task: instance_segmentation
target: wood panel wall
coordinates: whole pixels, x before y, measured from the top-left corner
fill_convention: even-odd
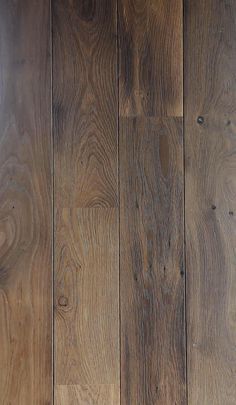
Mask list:
[[[46,0],[0,0],[0,405],[221,405],[236,404],[236,337],[235,214],[236,187],[235,130],[236,81],[235,77],[236,49],[236,5],[234,0]]]

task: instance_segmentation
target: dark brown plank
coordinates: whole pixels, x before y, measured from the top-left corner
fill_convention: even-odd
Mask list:
[[[185,92],[186,182],[186,227],[187,281],[188,361],[189,405],[227,404],[234,405],[236,400],[236,319],[236,315],[235,228],[236,196],[236,83],[235,76],[236,54],[236,4],[234,0],[205,0],[198,1],[186,0],[185,61],[185,75],[186,79]]]
[[[117,139],[117,13],[115,0],[83,1],[53,0],[53,97],[55,152],[55,310],[56,317],[55,324],[55,400],[58,405],[66,400],[74,402],[119,405],[120,356],[119,351],[119,274],[118,259],[119,253],[117,191],[117,158],[118,154]]]
[[[119,0],[119,13],[120,69],[120,114],[124,116],[135,116],[139,115],[150,116],[182,116],[183,77],[182,22],[182,0]]]
[[[185,350],[183,244],[183,169],[182,118],[121,118],[120,123],[120,191],[121,195],[120,218],[120,230],[121,312],[121,394],[122,404],[156,405],[185,404]]]
[[[51,108],[50,55],[50,1],[25,0],[20,2],[1,0],[0,5],[0,98],[0,272],[0,400],[1,404],[13,404],[24,405],[28,404],[43,405],[52,404],[52,307],[51,224],[52,220],[51,209],[51,153],[50,112]]]
[[[53,13],[54,37],[53,41],[54,53],[53,72],[54,84],[53,99],[55,146],[55,198],[57,206],[66,207],[109,207],[117,206],[117,78],[116,70],[117,66],[116,35],[116,0],[85,1],[53,0]]]

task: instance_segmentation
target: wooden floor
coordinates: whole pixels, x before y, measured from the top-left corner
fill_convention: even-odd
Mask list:
[[[236,0],[0,0],[0,405],[236,405],[236,72]]]

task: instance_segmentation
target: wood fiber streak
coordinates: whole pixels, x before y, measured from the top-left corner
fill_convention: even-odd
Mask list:
[[[77,404],[82,405],[115,405],[120,404],[119,399],[119,393],[116,386],[102,384],[104,385],[89,387],[85,385],[83,386],[76,385],[62,386],[56,386],[56,405],[73,405]],[[109,402],[107,401],[109,397]]]
[[[210,405],[235,404],[236,398],[236,293],[235,250],[236,176],[236,79],[235,73],[236,57],[236,3],[232,0],[202,0],[198,2],[186,0],[185,61],[185,75],[186,79],[185,92],[186,174],[186,221],[187,291],[188,357],[189,405]]]
[[[185,404],[185,337],[184,314],[184,275],[183,252],[183,159],[182,118],[120,118],[120,191],[121,195],[120,210],[120,243],[121,339],[121,404],[158,405]]]
[[[118,269],[118,217],[117,209],[112,208],[104,209],[91,208],[73,209],[64,208],[62,211],[58,210],[55,246],[56,267],[55,302],[55,357],[56,369],[55,380],[57,385],[78,385],[75,390],[56,387],[57,397],[57,404],[63,403],[63,395],[78,395],[83,404],[87,395],[89,405],[95,403],[97,397],[101,404],[119,405],[119,336]]]
[[[0,3],[0,185],[0,332],[0,403],[4,405],[11,404],[24,405],[28,404],[47,405],[52,404],[52,335],[52,299],[51,295],[52,281],[51,252],[52,248],[51,237],[51,180],[50,85],[50,10],[48,1],[25,0],[20,2],[3,0]]]
[[[182,39],[183,35],[182,30],[182,0],[119,0],[119,17],[120,71],[120,87],[119,91],[120,97],[120,115],[125,116],[182,116],[183,80],[183,49]]]
[[[54,86],[53,97],[54,128],[55,140],[55,197],[57,206],[64,207],[117,207],[117,77],[116,0],[81,1],[75,0],[53,0],[53,44],[54,48],[53,67]]]

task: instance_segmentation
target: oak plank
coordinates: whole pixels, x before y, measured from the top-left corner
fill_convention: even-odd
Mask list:
[[[51,162],[52,151],[51,140],[51,95],[50,64],[51,60],[50,39],[50,1],[25,0],[20,2],[1,0],[0,5],[0,177],[0,327],[1,332],[0,343],[0,404],[27,404],[44,405],[52,403],[52,263],[52,240],[51,229],[52,220],[51,203],[52,199]]]
[[[117,206],[117,89],[116,1],[112,0],[93,1],[91,2],[70,0],[53,0],[53,77],[54,83],[53,98],[55,149],[55,198],[57,206],[66,207],[112,207]]]
[[[186,0],[185,47],[185,71],[186,83],[185,87],[186,189],[186,237],[187,278],[188,370],[189,405],[227,404],[234,405],[236,398],[236,354],[235,350],[236,338],[236,316],[235,228],[236,196],[236,86],[235,75],[236,53],[236,3],[231,0],[227,1],[213,0],[203,1]]]
[[[115,208],[101,209],[94,208],[70,209],[66,208],[57,212],[55,239],[56,276],[55,293],[55,358],[56,372],[55,379],[56,385],[79,385],[77,391],[83,396],[83,386],[85,386],[89,396],[103,395],[104,403],[119,404],[119,301],[118,287],[119,278],[118,265],[118,212]],[[60,394],[61,390],[56,387],[58,398],[58,405],[62,400]]]
[[[108,385],[102,384],[104,385],[92,386],[93,387],[84,385],[82,386],[78,385],[56,386],[56,405],[73,405],[77,404],[84,405],[115,405],[119,404],[119,393],[117,390],[116,386]]]
[[[183,151],[182,118],[120,118],[120,252],[121,340],[121,404],[155,405],[186,404],[185,391],[185,351],[184,278],[183,237]]]
[[[119,32],[120,54],[119,58],[120,64],[120,84],[119,88],[120,102],[120,115],[125,116],[182,116],[183,112],[182,104],[183,94],[183,43],[182,17],[183,13],[182,0],[119,0]]]

